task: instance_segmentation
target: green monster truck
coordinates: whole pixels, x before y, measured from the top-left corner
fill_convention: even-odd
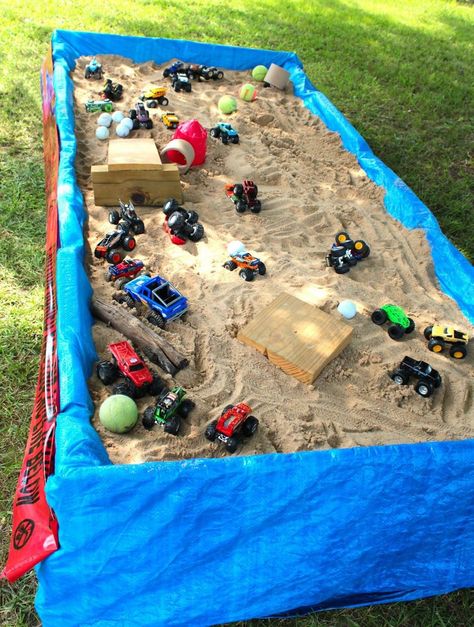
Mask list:
[[[158,399],[156,405],[148,407],[145,411],[142,420],[143,426],[147,429],[152,429],[155,424],[163,426],[165,432],[175,435],[179,432],[182,418],[186,418],[195,406],[195,403],[189,399],[185,399],[186,393],[182,387],[176,386],[169,390],[165,390]]]
[[[386,304],[373,312],[371,318],[374,323],[378,325],[382,325],[388,321],[391,323],[387,330],[388,334],[392,340],[400,340],[404,335],[412,332],[415,328],[415,324],[413,320],[407,316],[403,309],[397,306],[390,304]]]

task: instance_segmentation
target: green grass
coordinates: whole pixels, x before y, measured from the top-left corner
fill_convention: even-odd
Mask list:
[[[434,212],[447,236],[470,258],[474,259],[474,219],[472,209],[472,162],[469,151],[472,133],[474,15],[472,4],[436,0],[289,0],[283,4],[274,0],[244,0],[225,7],[215,0],[194,0],[191,12],[185,0],[169,0],[165,4],[154,0],[110,0],[103,6],[85,0],[48,2],[12,0],[1,7],[0,26],[4,35],[0,42],[0,254],[1,271],[0,350],[0,399],[3,410],[0,425],[0,561],[5,562],[11,518],[11,502],[24,448],[35,387],[42,326],[44,215],[41,112],[38,74],[53,28],[64,28],[139,35],[183,38],[238,45],[293,50],[300,56],[311,79],[352,122],[386,164],[396,171]],[[426,626],[471,625],[473,594],[467,591],[418,602],[325,613],[294,621],[253,621],[251,625],[277,625]],[[13,586],[0,587],[0,624],[15,627],[38,624],[33,610],[34,576],[30,575]]]

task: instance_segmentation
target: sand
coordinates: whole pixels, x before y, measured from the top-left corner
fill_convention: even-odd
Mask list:
[[[454,302],[440,291],[434,274],[429,247],[421,230],[407,230],[387,214],[383,205],[384,191],[369,180],[353,156],[344,150],[338,135],[331,132],[289,92],[260,88],[256,102],[239,102],[238,112],[226,117],[239,131],[241,144],[227,146],[209,137],[206,163],[182,176],[186,208],[197,210],[207,235],[199,243],[174,246],[162,229],[163,215],[160,208],[136,208],[146,225],[147,234],[138,236],[133,256],[144,261],[151,272],[167,277],[191,302],[187,318],[173,322],[161,333],[190,359],[189,367],[167,382],[183,385],[197,405],[177,438],[157,427],[147,432],[139,422],[131,434],[111,435],[100,426],[97,414],[91,417],[114,464],[228,455],[222,444],[207,442],[204,429],[226,404],[248,402],[261,423],[258,432],[235,453],[241,455],[468,438],[474,437],[473,390],[474,348],[463,362],[429,352],[422,331],[430,323],[450,324],[471,334],[474,330]],[[352,343],[328,366],[310,387],[274,368],[263,356],[235,339],[239,329],[284,290],[339,318],[336,308],[341,299],[352,299],[359,312],[349,323],[354,329]],[[76,169],[89,216],[85,234],[91,249],[109,228],[107,207],[94,206],[89,166],[106,161],[107,143],[95,139],[97,114],[86,114],[83,103],[97,92],[102,83],[84,80],[85,57],[80,59],[74,72],[77,149]],[[226,71],[224,81],[194,82],[192,94],[168,92],[170,106],[182,120],[196,118],[208,129],[222,118],[215,104],[223,93],[237,94],[239,87],[250,79],[250,74]],[[115,107],[127,112],[145,87],[163,84],[162,67],[150,62],[138,65],[122,57],[101,56],[106,76],[125,85],[124,99]],[[388,376],[406,354],[428,362],[442,374],[443,384],[428,400],[416,394],[412,385],[399,387]],[[341,277],[324,263],[335,233],[343,229],[369,243],[372,255]],[[241,239],[250,252],[264,261],[269,273],[248,284],[223,268],[228,241]],[[397,343],[369,320],[372,310],[389,301],[401,305],[416,322],[416,331]],[[237,214],[223,190],[225,183],[239,182],[246,177],[257,182],[263,209],[259,215]],[[85,260],[95,294],[108,301],[115,289],[103,279],[107,264],[92,257],[90,249]],[[92,331],[100,358],[107,358],[107,344],[125,338],[98,322]],[[132,137],[152,137],[162,147],[172,135],[159,121],[160,108],[151,111],[154,129],[135,131]],[[110,393],[93,375],[89,388],[97,407]],[[137,401],[141,411],[153,402],[148,396]]]

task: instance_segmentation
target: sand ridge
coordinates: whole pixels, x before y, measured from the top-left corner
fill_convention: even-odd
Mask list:
[[[205,427],[226,404],[246,401],[260,421],[259,431],[236,452],[244,455],[380,444],[466,438],[474,435],[473,389],[474,349],[463,362],[429,352],[421,331],[432,322],[449,323],[472,334],[473,330],[454,302],[440,291],[435,278],[428,245],[421,230],[408,231],[387,214],[383,206],[383,191],[368,179],[353,156],[343,149],[338,135],[331,132],[289,92],[260,88],[256,102],[239,102],[239,111],[225,118],[238,129],[241,143],[227,146],[209,137],[206,163],[183,176],[185,207],[197,210],[207,233],[202,241],[175,247],[162,230],[163,215],[160,208],[136,208],[148,232],[139,236],[133,256],[143,260],[151,272],[170,279],[191,302],[187,318],[169,324],[163,335],[190,358],[190,366],[176,375],[175,382],[184,386],[196,405],[178,438],[165,434],[159,426],[147,432],[140,422],[130,434],[119,436],[105,432],[94,415],[93,420],[114,463],[124,463],[228,455],[222,445],[209,443],[203,436]],[[336,304],[345,297],[357,303],[358,314],[350,323],[354,330],[352,342],[323,372],[311,387],[304,385],[275,368],[263,356],[235,340],[238,330],[281,291],[289,292],[337,317]],[[110,229],[107,208],[94,206],[89,166],[106,161],[107,143],[95,139],[97,114],[86,114],[83,103],[98,92],[102,83],[84,79],[84,68],[89,58],[80,58],[74,72],[77,151],[76,170],[88,212],[86,237],[90,247],[86,262],[94,291],[107,301],[115,289],[103,279],[107,265],[90,255],[98,240]],[[247,73],[225,71],[224,81],[194,82],[192,94],[168,92],[169,106],[150,111],[155,128],[136,131],[130,137],[152,137],[162,147],[172,136],[158,118],[164,110],[176,111],[181,120],[197,118],[206,129],[223,119],[215,106],[221,94],[234,93],[251,78]],[[127,112],[145,87],[169,83],[162,78],[162,67],[150,62],[138,65],[118,56],[100,56],[106,76],[124,85],[124,98],[115,108]],[[443,376],[443,384],[429,400],[416,395],[412,385],[398,388],[388,376],[406,354],[429,362]],[[341,277],[323,261],[336,232],[343,229],[369,243],[372,255]],[[269,274],[247,284],[223,268],[228,241],[241,239],[251,252],[265,261]],[[416,332],[397,343],[369,319],[372,310],[388,301],[401,305],[416,322]],[[245,177],[256,181],[263,207],[260,215],[238,214],[224,192],[224,183],[240,182]],[[93,329],[98,354],[107,358],[106,344],[124,338],[99,322]],[[93,375],[89,384],[96,406],[110,393]],[[138,400],[140,410],[153,403],[151,397]]]

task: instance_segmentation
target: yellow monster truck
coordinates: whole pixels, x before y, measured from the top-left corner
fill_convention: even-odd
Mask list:
[[[167,113],[162,114],[161,119],[165,126],[169,129],[176,129],[179,123],[179,119],[177,115],[176,114],[171,112],[167,112]]]
[[[163,106],[167,106],[169,102],[166,97],[167,88],[162,86],[150,88],[146,91],[140,96],[140,100],[146,103],[147,107],[152,108],[156,108],[158,105]]]
[[[453,327],[444,327],[440,325],[432,325],[425,328],[424,332],[424,336],[428,341],[428,349],[436,353],[443,351],[446,346],[450,346],[449,350],[450,356],[456,359],[462,359],[466,357],[467,353],[467,345],[469,338],[468,334],[454,329]]]

